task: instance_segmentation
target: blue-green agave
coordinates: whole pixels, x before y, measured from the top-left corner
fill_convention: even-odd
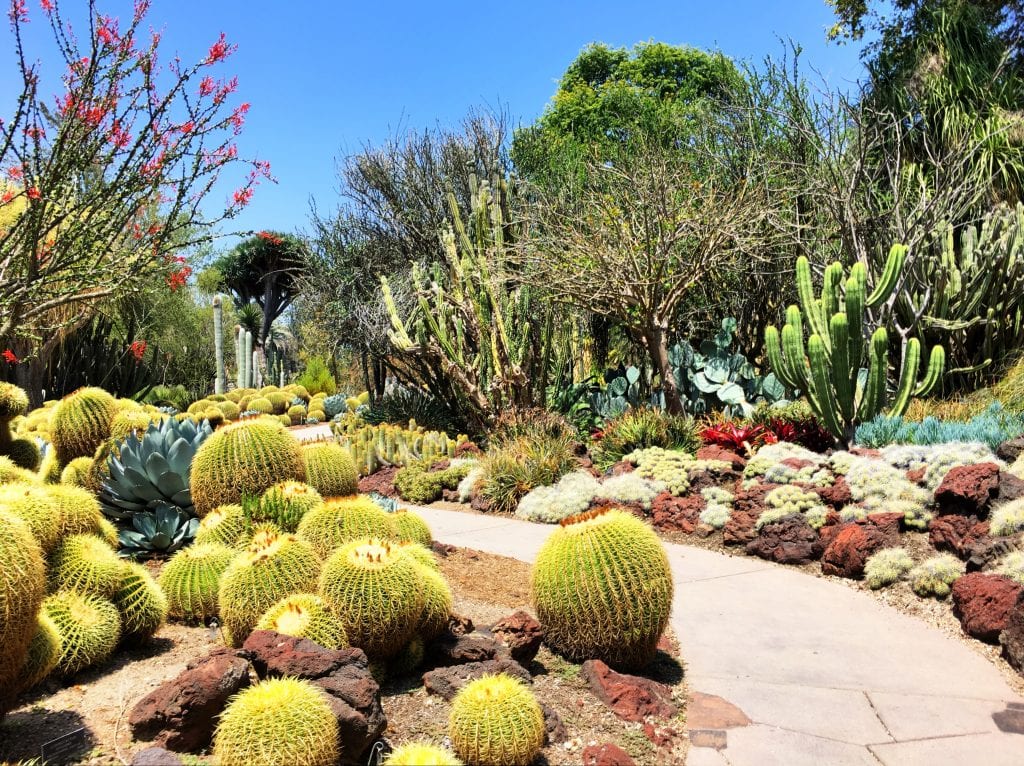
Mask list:
[[[133,529],[124,529],[117,533],[121,548],[117,553],[123,557],[137,558],[174,552],[193,540],[199,525],[199,518],[192,518],[176,507],[166,504],[159,504],[153,512],[140,512],[133,515],[132,520]]]

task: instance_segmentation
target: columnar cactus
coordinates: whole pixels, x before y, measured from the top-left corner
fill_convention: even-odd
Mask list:
[[[861,263],[853,264],[841,298],[839,290],[845,271],[838,262],[826,267],[821,297],[814,297],[809,261],[801,255],[796,264],[797,285],[801,306],[789,305],[781,335],[775,326],[765,329],[766,354],[773,371],[785,385],[804,392],[813,411],[837,439],[845,445],[852,440],[857,423],[873,418],[888,405],[888,335],[884,327],[877,328],[867,344],[864,335],[864,313],[866,308],[875,308],[888,300],[896,286],[907,252],[906,246],[893,245],[881,278],[870,295],[866,294],[867,271]],[[938,383],[945,368],[945,352],[942,346],[933,346],[924,378],[917,380],[921,357],[920,341],[913,337],[907,343],[896,393],[888,409],[891,414],[900,415],[905,411],[912,397],[928,395]],[[861,367],[867,367],[867,378],[862,382],[860,374]],[[805,322],[809,334],[805,350],[804,341]]]
[[[223,335],[223,312],[221,295],[214,295],[212,303],[213,307],[214,331],[214,342],[216,373],[214,386],[215,394],[223,394],[226,387],[226,380],[224,360]]]

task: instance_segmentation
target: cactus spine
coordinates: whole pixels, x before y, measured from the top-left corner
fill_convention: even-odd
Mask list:
[[[821,298],[814,295],[809,261],[802,256],[797,260],[796,278],[801,307],[789,306],[781,335],[776,327],[770,325],[765,332],[766,356],[775,374],[787,386],[804,392],[812,409],[834,437],[845,445],[851,441],[857,423],[873,418],[887,406],[888,335],[884,327],[877,328],[865,344],[865,309],[878,307],[890,298],[897,284],[907,253],[906,246],[893,245],[882,274],[870,295],[866,294],[867,273],[863,264],[857,263],[851,269],[842,294],[843,268],[836,262],[825,269]],[[888,409],[894,415],[903,414],[912,397],[928,395],[938,383],[945,367],[945,352],[942,346],[933,346],[924,378],[918,381],[921,358],[920,340],[912,337],[906,346],[897,388]],[[861,381],[861,368],[867,366],[867,377]],[[804,326],[809,333],[804,346]]]

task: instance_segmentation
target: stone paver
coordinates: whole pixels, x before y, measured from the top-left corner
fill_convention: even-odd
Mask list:
[[[733,766],[883,764],[887,766],[946,766],[1024,764],[1024,736],[1000,732],[990,716],[1018,698],[993,665],[960,642],[919,621],[882,605],[868,595],[792,569],[682,545],[666,544],[676,586],[671,623],[680,643],[690,690],[722,696],[752,719],[751,725],[724,730],[725,749],[691,746],[689,766]],[[417,509],[430,525],[437,540],[531,562],[553,527],[510,519],[432,509]],[[723,737],[706,737],[705,741],[721,743]]]

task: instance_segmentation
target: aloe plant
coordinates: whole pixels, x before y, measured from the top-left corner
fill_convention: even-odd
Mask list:
[[[178,508],[168,504],[159,504],[153,512],[142,512],[134,514],[132,521],[133,529],[124,529],[117,534],[121,547],[117,555],[124,557],[137,558],[174,552],[190,542],[194,537],[199,525],[199,518],[191,518]]]
[[[108,475],[98,496],[104,513],[112,518],[127,520],[140,513],[169,505],[181,510],[187,516],[195,515],[189,487],[191,463],[198,448],[212,432],[208,422],[179,421],[169,418],[158,424],[151,424],[140,440],[133,436],[119,443],[117,449],[113,450],[107,460]]]

